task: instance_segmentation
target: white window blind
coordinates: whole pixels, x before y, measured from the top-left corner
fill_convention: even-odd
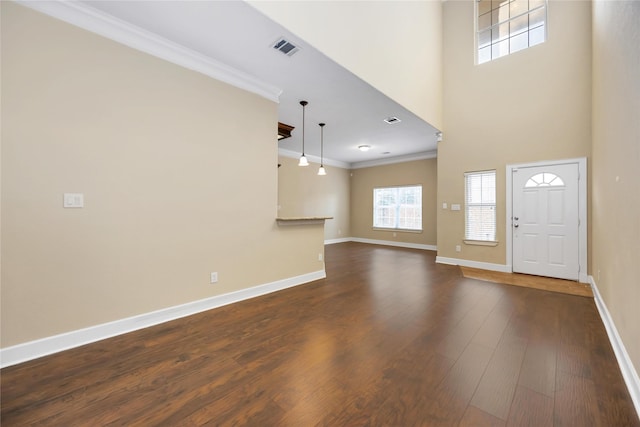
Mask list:
[[[465,240],[490,241],[495,241],[496,237],[496,171],[482,171],[478,172],[465,173]]]
[[[373,211],[373,228],[383,228],[413,230],[422,230],[422,186],[417,185],[415,186],[403,186],[376,188],[373,191],[373,198],[374,202]]]

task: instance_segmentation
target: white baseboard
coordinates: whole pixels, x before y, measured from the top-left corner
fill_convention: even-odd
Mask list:
[[[606,330],[622,373],[625,382],[638,415],[640,418],[640,380],[637,372],[628,354],[611,316],[592,276],[589,276],[589,282],[593,290],[595,303]]]
[[[340,243],[350,242],[354,242],[370,244],[382,245],[407,248],[416,249],[436,251],[438,246],[433,245],[419,244],[402,242],[381,240],[370,239],[350,237],[345,238],[331,239],[325,240],[325,245]]]
[[[215,308],[256,297],[324,278],[326,274],[325,269],[314,272],[269,283],[245,289],[151,312],[45,338],[28,342],[5,348],[0,349],[0,367],[3,368],[69,349],[173,320],[191,315]]]
[[[351,241],[361,243],[382,245],[407,248],[416,249],[436,251],[437,249],[436,245],[419,244],[402,242],[381,240],[370,239],[358,238],[351,238]]]
[[[510,273],[512,272],[512,267],[509,265],[498,264],[483,262],[461,259],[452,258],[437,256],[436,259],[436,263],[446,264],[453,265],[457,265],[461,266],[501,272]]]
[[[326,245],[341,243],[349,242],[353,240],[351,239],[353,238],[347,237],[344,238],[330,239],[325,240],[324,243]]]

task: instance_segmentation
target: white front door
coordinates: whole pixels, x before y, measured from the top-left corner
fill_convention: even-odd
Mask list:
[[[512,204],[513,272],[575,280],[579,279],[579,171],[577,162],[544,166],[522,167],[512,170]]]

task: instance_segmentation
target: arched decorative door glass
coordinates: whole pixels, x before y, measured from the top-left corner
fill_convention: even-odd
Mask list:
[[[525,187],[530,187],[553,186],[565,186],[564,181],[558,176],[553,173],[546,172],[544,173],[540,173],[533,176],[526,181]]]

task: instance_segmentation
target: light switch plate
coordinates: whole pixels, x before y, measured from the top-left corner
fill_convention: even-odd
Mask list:
[[[84,208],[84,197],[83,193],[64,193],[63,200],[63,208]]]
[[[451,210],[454,211],[460,211],[461,209],[461,208],[460,204],[452,204],[451,206]]]

